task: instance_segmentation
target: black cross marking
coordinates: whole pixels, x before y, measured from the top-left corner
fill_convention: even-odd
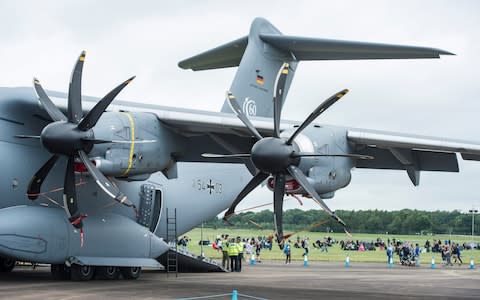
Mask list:
[[[207,190],[208,188],[210,195],[212,192],[212,190],[215,190],[215,186],[212,184],[212,180],[210,179],[208,184],[207,185]]]

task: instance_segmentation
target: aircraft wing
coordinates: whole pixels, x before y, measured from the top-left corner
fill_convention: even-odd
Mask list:
[[[480,161],[480,144],[459,140],[405,134],[382,131],[348,128],[347,133],[347,139],[353,147],[352,153],[374,156],[374,160],[357,160],[356,164],[357,168],[405,170],[414,184],[418,185],[420,171],[459,172],[456,153],[460,153],[463,159]],[[127,111],[149,112],[155,114],[161,122],[178,134],[185,137],[187,151],[179,155],[177,161],[247,163],[238,159],[219,159],[201,157],[201,153],[217,153],[221,154],[244,153],[250,153],[251,148],[256,141],[238,118],[233,114],[164,107],[155,105],[134,103],[125,101],[116,101],[115,109]],[[272,120],[268,118],[256,117],[249,118],[262,136],[271,136],[273,132]],[[59,107],[64,108],[66,102],[64,96],[51,97]],[[281,130],[290,128],[299,122],[287,121],[281,121]],[[84,109],[88,110],[97,102],[92,98],[85,102]],[[246,166],[253,171],[252,166]]]
[[[420,171],[432,171],[455,172],[459,171],[456,153],[460,153],[464,160],[473,160],[480,161],[480,144],[460,140],[430,137],[426,136],[401,134],[397,133],[380,131],[357,129],[349,129],[347,132],[347,139],[354,145],[355,153],[370,155],[376,158],[372,160],[358,160],[356,166],[358,168],[385,169],[406,170],[413,184],[418,185]]]
[[[253,175],[257,171],[249,159],[242,159],[234,158],[230,159],[206,158],[201,156],[202,153],[231,154],[241,154],[250,153],[252,145],[257,141],[251,134],[244,125],[234,114],[224,113],[213,113],[201,111],[180,110],[157,110],[155,113],[160,121],[165,124],[172,130],[185,137],[187,150],[175,157],[178,161],[197,162],[236,163],[244,163]],[[258,117],[249,117],[252,123],[262,136],[273,136],[273,123],[271,119]],[[281,129],[285,129],[292,126],[286,123],[281,125]]]

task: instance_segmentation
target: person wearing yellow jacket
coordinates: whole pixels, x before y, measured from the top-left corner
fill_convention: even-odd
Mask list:
[[[240,272],[241,272],[242,268],[242,261],[244,258],[244,253],[245,243],[242,241],[240,237],[237,237],[238,255],[238,261],[237,265],[238,267],[237,271]]]
[[[234,272],[238,270],[238,255],[239,253],[238,248],[238,244],[236,243],[234,238],[232,238],[229,243],[227,248],[228,254],[230,258],[230,268],[231,272]]]
[[[228,234],[224,234],[226,235],[222,235],[221,245],[222,253],[222,267],[227,270],[229,270],[229,262],[228,247],[229,243]]]

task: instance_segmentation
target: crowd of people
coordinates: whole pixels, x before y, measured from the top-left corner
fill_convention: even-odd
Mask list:
[[[435,253],[441,253],[442,262],[446,266],[453,266],[454,263],[459,265],[459,266],[463,264],[461,253],[463,249],[466,249],[464,245],[460,245],[447,239],[443,244],[440,240],[433,240],[433,247],[428,239],[422,249],[417,242],[415,246],[410,242],[404,242],[393,239],[391,243],[389,240],[389,245],[387,248],[387,262],[391,262],[393,259],[393,253],[397,254],[402,265],[414,266],[419,264],[420,257],[421,253],[426,253],[430,252]]]
[[[223,234],[217,237],[214,243],[212,243],[212,247],[217,250],[222,252],[222,266],[223,268],[232,272],[241,272],[242,268],[242,263],[246,261],[246,257],[251,257],[254,253],[257,262],[261,262],[260,258],[262,249],[272,250],[272,243],[273,237],[260,237],[242,238],[239,236],[235,237],[231,237],[227,234]]]
[[[347,251],[374,251],[378,249],[381,251],[386,251],[387,259],[387,263],[394,264],[394,255],[398,256],[398,262],[403,265],[410,266],[418,266],[420,262],[420,254],[430,252],[441,253],[442,260],[445,266],[461,265],[463,263],[461,254],[463,250],[473,248],[468,243],[460,244],[447,240],[443,241],[434,239],[431,243],[428,239],[422,248],[419,243],[413,243],[406,241],[401,241],[395,238],[385,241],[380,238],[371,241],[347,240],[343,240],[337,241],[329,236],[311,242],[309,237],[303,237],[297,236],[295,240],[285,239],[281,246],[282,251],[285,256],[285,264],[291,263],[292,255],[292,247],[304,250],[302,256],[309,255],[310,250],[310,246],[322,252],[328,252],[328,248],[338,244],[341,249]],[[246,262],[253,254],[257,262],[261,262],[261,252],[263,249],[271,251],[274,241],[272,236],[262,236],[246,238],[236,237],[231,237],[227,234],[222,234],[212,243],[212,247],[217,250],[222,252],[222,267],[232,272],[241,272],[242,268],[242,263]],[[181,247],[186,250],[187,245],[190,240],[186,235],[177,242]]]

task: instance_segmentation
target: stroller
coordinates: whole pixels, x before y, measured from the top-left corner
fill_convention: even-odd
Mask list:
[[[407,247],[402,247],[399,254],[400,257],[400,261],[401,265],[410,266],[415,266],[415,258],[412,250]]]

